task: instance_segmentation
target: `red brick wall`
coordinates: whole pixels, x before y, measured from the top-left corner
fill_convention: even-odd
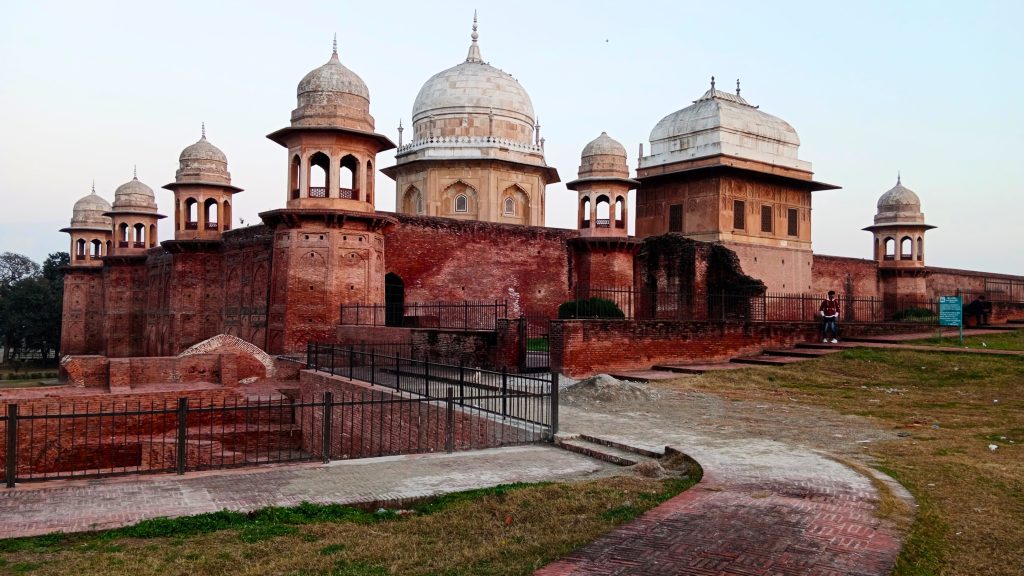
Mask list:
[[[398,275],[405,284],[405,302],[508,300],[512,318],[523,314],[556,316],[558,304],[570,299],[571,261],[567,240],[579,236],[577,231],[395,214],[400,223],[388,231],[385,237],[387,271]]]
[[[845,295],[851,295],[856,298],[881,298],[883,293],[877,263],[871,260],[841,257],[815,254],[813,260],[813,280],[811,292],[815,294],[826,294],[830,289]]]
[[[336,342],[343,346],[349,344],[394,344],[409,345],[415,358],[435,359],[440,362],[461,362],[467,366],[484,367],[497,369],[518,367],[522,356],[519,320],[498,319],[496,331],[413,328],[378,327],[368,326],[338,326]]]
[[[645,369],[660,363],[693,364],[728,361],[732,357],[755,354],[767,348],[792,346],[799,342],[816,340],[821,326],[816,322],[758,323],[752,324],[736,323],[575,320],[552,321],[550,341],[551,369],[574,378],[615,371]],[[915,332],[922,330],[920,326],[901,324],[870,324],[842,323],[841,330],[846,337]]]
[[[238,366],[236,354],[199,354],[181,357],[137,357],[108,359],[102,356],[71,356],[62,363],[62,369],[68,382],[74,386],[95,387],[107,389],[133,389],[156,384],[205,382],[233,386],[238,384]]]

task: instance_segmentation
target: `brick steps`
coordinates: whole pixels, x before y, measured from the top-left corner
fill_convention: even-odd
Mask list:
[[[810,359],[806,357],[773,355],[764,354],[755,356],[731,358],[730,363],[740,364],[770,366],[780,366],[798,362],[802,362]]]
[[[742,367],[725,362],[720,363],[699,364],[685,365],[659,365],[654,367],[655,369],[662,370],[679,374],[701,374],[712,371],[729,370],[741,368]]]
[[[633,466],[642,461],[661,458],[665,453],[642,447],[629,445],[612,440],[585,435],[560,435],[555,436],[555,444],[560,448],[620,466]]]
[[[793,349],[767,349],[762,354],[774,356],[809,358],[816,358],[832,354],[839,350],[828,348],[795,348]]]

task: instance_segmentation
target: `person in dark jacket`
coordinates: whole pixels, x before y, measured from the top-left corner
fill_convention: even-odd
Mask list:
[[[987,302],[985,295],[980,295],[967,305],[966,310],[968,314],[975,317],[977,326],[988,325],[992,307],[991,302]]]
[[[827,294],[827,298],[820,303],[819,310],[819,315],[823,322],[822,328],[823,342],[837,343],[838,329],[839,307],[838,302],[835,298],[835,291],[830,290]]]

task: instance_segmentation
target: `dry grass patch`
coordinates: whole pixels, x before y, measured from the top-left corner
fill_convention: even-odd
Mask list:
[[[967,348],[983,348],[999,350],[1024,350],[1024,330],[1016,330],[992,334],[971,336],[964,337],[963,346]],[[916,344],[955,347],[961,346],[959,335],[950,335],[947,329],[942,335],[910,342]]]
[[[1024,398],[1024,357],[1013,357],[868,349],[856,349],[808,362],[781,367],[718,372],[677,381],[674,386],[708,392],[736,400],[824,406],[842,413],[874,418],[882,427],[907,435],[897,440],[864,444],[865,456],[906,486],[915,496],[920,508],[896,567],[896,576],[935,574],[971,576],[1018,576],[1024,572]]]
[[[414,508],[417,512],[403,516],[392,511],[381,514],[352,512],[351,517],[305,523],[288,523],[286,512],[272,514],[278,521],[246,522],[227,529],[217,529],[219,521],[234,522],[227,515],[201,524],[212,530],[176,530],[183,534],[144,538],[126,536],[124,530],[73,536],[53,536],[15,541],[0,541],[0,570],[35,574],[120,574],[136,576],[155,575],[283,574],[288,575],[339,574],[358,576],[442,574],[525,575],[682,491],[699,480],[699,469],[683,466],[687,474],[659,480],[629,476],[574,483],[502,487],[452,495]],[[153,533],[164,533],[170,524]]]

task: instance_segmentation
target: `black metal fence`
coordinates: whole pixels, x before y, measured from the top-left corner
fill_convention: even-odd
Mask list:
[[[496,300],[492,302],[458,302],[404,303],[399,310],[397,305],[389,304],[366,305],[362,304],[343,304],[340,310],[340,325],[393,326],[477,330],[495,330],[498,319],[508,318],[508,301]]]
[[[504,426],[519,429],[527,436],[519,436],[516,443],[551,437],[558,430],[558,376],[554,373],[535,375],[510,373],[506,370],[496,371],[426,361],[359,350],[355,347],[334,344],[310,343],[307,350],[307,368],[382,386],[429,400],[451,400],[462,410],[467,409],[477,414],[500,419]]]

